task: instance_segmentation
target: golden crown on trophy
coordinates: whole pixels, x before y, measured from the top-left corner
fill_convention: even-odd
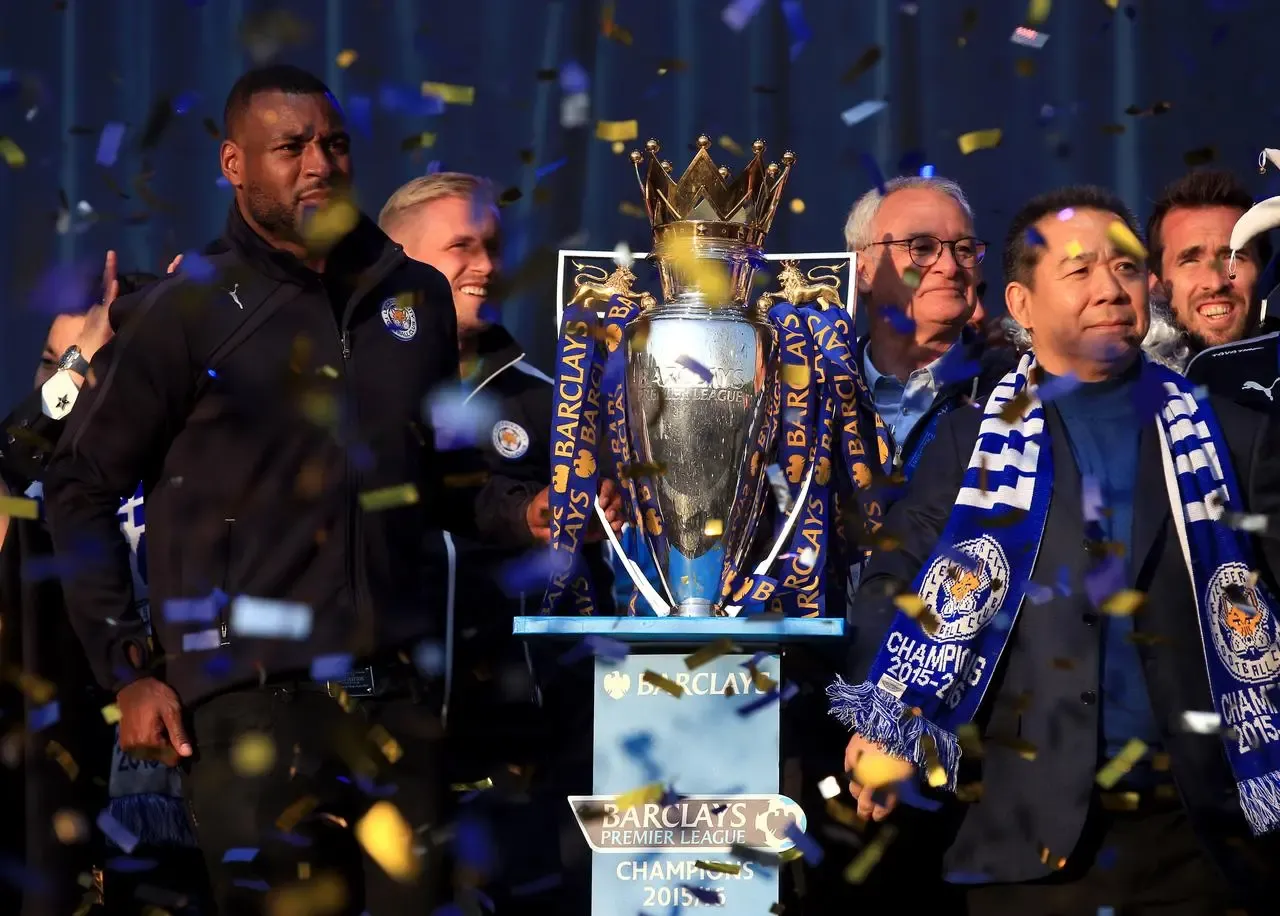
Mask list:
[[[672,163],[659,158],[660,146],[657,140],[647,140],[648,165],[641,171],[646,156],[638,150],[631,153],[654,232],[655,244],[659,246],[677,236],[714,243],[739,243],[760,249],[774,218],[784,186],[796,157],[790,150],[783,154],[781,167],[776,162],[765,165],[762,157],[767,144],[757,139],[752,145],[754,156],[743,171],[730,182],[731,173],[728,167],[716,165],[709,154],[710,138],[704,135],[697,139],[698,150],[678,182],[671,178]]]

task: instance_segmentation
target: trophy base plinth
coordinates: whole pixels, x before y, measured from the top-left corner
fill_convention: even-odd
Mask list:
[[[696,598],[688,598],[671,607],[670,616],[675,617],[700,618],[707,618],[713,616],[713,606],[711,600]]]

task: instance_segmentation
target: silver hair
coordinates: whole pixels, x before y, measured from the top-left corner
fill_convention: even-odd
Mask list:
[[[850,251],[860,251],[870,246],[874,241],[872,234],[872,224],[884,200],[895,191],[911,189],[930,189],[951,197],[961,208],[969,222],[973,223],[973,211],[961,187],[954,181],[942,177],[900,176],[886,182],[884,193],[874,188],[862,195],[851,208],[844,227],[846,247]]]

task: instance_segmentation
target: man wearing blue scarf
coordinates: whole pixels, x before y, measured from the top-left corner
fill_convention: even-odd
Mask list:
[[[854,732],[844,759],[860,815],[882,821],[895,807],[894,781],[905,777],[950,793],[940,827],[956,831],[946,856],[947,880],[966,886],[970,914],[1039,913],[1216,913],[1274,892],[1276,860],[1257,836],[1280,826],[1280,718],[1271,689],[1280,677],[1280,637],[1271,571],[1280,568],[1280,545],[1247,534],[1257,513],[1274,513],[1280,500],[1280,440],[1269,424],[1223,400],[1199,398],[1186,380],[1142,358],[1139,346],[1148,326],[1148,274],[1135,220],[1120,200],[1100,189],[1080,186],[1037,197],[1015,217],[1003,250],[1008,311],[1030,332],[1034,347],[997,387],[983,409],[956,410],[941,421],[906,497],[891,509],[885,527],[902,545],[872,557],[853,611],[859,634],[851,675],[831,686],[832,712]]]

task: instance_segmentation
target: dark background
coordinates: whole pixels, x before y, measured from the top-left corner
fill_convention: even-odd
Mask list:
[[[522,195],[506,208],[508,266],[518,280],[507,304],[507,322],[542,368],[550,368],[556,248],[649,247],[648,222],[620,212],[620,202],[641,203],[630,162],[595,135],[595,120],[639,119],[639,135],[626,152],[654,136],[681,172],[700,131],[747,148],[755,137],[767,139],[771,158],[790,148],[800,157],[786,195],[804,201],[803,213],[782,209],[768,241],[772,251],[839,250],[847,208],[876,178],[929,165],[964,184],[976,208],[978,233],[998,246],[1012,211],[1029,195],[1059,184],[1084,180],[1113,186],[1143,217],[1160,186],[1183,171],[1186,152],[1213,147],[1215,162],[1240,172],[1259,198],[1280,192],[1280,186],[1255,171],[1260,148],[1280,144],[1274,47],[1280,9],[1276,0],[1138,0],[1111,11],[1104,0],[1057,0],[1041,30],[1051,37],[1040,50],[1017,47],[1008,38],[1027,13],[1027,0],[786,0],[765,0],[744,31],[733,33],[720,19],[727,0],[406,0],[0,0],[0,131],[27,155],[23,168],[0,165],[0,395],[11,404],[28,388],[49,316],[84,297],[74,278],[98,271],[106,248],[118,248],[123,268],[159,271],[175,253],[199,248],[220,230],[231,194],[217,184],[216,142],[201,121],[220,121],[223,96],[243,69],[267,59],[295,62],[324,76],[354,121],[357,179],[365,209],[375,215],[390,190],[431,165],[482,173]],[[441,116],[416,115],[397,104],[426,80],[476,87],[474,105],[449,105]],[[586,126],[562,127],[560,81],[552,72],[573,61],[588,75],[590,104]],[[95,163],[100,133],[109,121],[128,125],[117,162],[108,168]],[[1003,127],[1001,146],[962,157],[956,138],[969,130]],[[888,100],[888,109],[851,128],[839,113],[873,97]],[[999,309],[998,257],[988,261],[988,309]],[[437,136],[431,149],[404,150],[404,141],[425,130]],[[716,144],[714,157],[737,170],[746,159]],[[59,209],[91,206],[93,218],[65,217],[59,233]],[[877,45],[883,57],[859,74],[854,64]],[[1172,105],[1163,114],[1127,114],[1162,102]],[[609,10],[626,35],[601,29]],[[337,63],[346,48],[359,56],[347,69]]]

